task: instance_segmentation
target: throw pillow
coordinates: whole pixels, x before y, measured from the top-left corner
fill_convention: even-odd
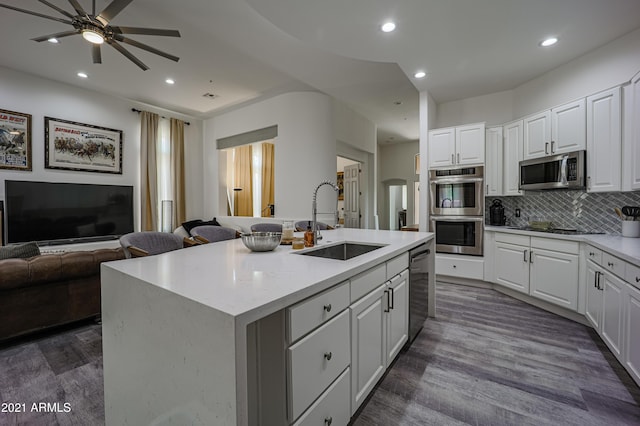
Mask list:
[[[40,251],[37,243],[33,242],[17,244],[12,244],[4,247],[0,247],[0,259],[19,258],[27,258],[35,256],[40,255]]]
[[[182,226],[186,231],[189,235],[191,235],[191,231],[194,227],[199,226],[203,224],[203,222],[200,218],[195,220],[188,221],[182,223]]]

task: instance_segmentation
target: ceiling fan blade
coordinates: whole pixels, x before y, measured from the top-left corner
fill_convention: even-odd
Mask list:
[[[169,54],[147,45],[125,37],[117,34],[113,37],[119,41],[130,45],[147,51],[164,57],[173,61],[178,62],[180,58],[170,54]]]
[[[100,21],[103,25],[107,25],[118,13],[132,2],[132,0],[113,0],[105,9],[96,16],[96,19]]]
[[[46,5],[62,14],[67,17],[73,19],[74,17],[74,15],[73,15],[68,12],[49,2],[45,0],[37,0],[40,2]]]
[[[181,37],[180,32],[176,30],[159,29],[149,28],[132,27],[120,26],[111,26],[114,32],[120,34],[132,34],[149,35],[160,36],[177,37]]]
[[[107,44],[108,43],[117,50],[133,62],[144,71],[148,70],[149,68],[142,62],[138,59],[115,40],[107,40]]]
[[[1,4],[0,3],[0,7],[1,7],[13,10],[24,13],[29,14],[43,18],[52,20],[71,25],[73,24],[73,22],[65,19],[50,16],[35,12],[19,8],[12,6]]]
[[[100,64],[102,63],[101,58],[101,49],[99,44],[92,44],[92,55],[93,63],[96,64]]]
[[[77,0],[68,0],[69,2],[80,16],[87,16],[87,14]]]
[[[57,39],[77,34],[81,33],[80,32],[79,30],[70,30],[72,31],[68,31],[57,33],[51,34],[39,37],[33,38],[31,40],[38,42],[46,41],[52,38],[56,38]]]

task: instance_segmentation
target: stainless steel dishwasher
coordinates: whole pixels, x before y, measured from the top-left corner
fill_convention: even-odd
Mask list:
[[[429,313],[429,306],[435,306],[433,299],[430,304],[430,293],[434,298],[435,294],[434,289],[430,289],[430,282],[434,282],[434,276],[430,276],[435,272],[432,269],[434,264],[433,251],[428,244],[423,244],[410,251],[409,280],[409,331],[407,344],[410,344],[415,338],[422,328],[424,323],[428,316],[434,316],[436,312]]]

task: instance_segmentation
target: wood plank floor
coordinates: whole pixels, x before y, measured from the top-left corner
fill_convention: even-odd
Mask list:
[[[438,283],[437,293],[438,319],[430,319],[410,349],[402,353],[353,421],[356,425],[640,425],[640,391],[599,338],[590,328],[556,316],[491,290]],[[27,413],[0,413],[0,425],[102,425],[104,421],[101,329],[99,325],[88,323],[51,334],[0,346],[0,402],[26,403]],[[30,412],[33,402],[60,403],[60,412]],[[65,413],[63,403],[69,403],[71,411]]]
[[[379,425],[640,425],[640,390],[592,329],[534,307],[492,290],[437,283],[437,319],[430,319],[410,348],[402,353],[353,421],[354,426]]]

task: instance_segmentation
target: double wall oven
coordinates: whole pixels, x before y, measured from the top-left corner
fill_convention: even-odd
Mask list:
[[[429,174],[430,231],[435,232],[436,240],[436,252],[482,256],[483,251],[484,195],[484,166],[477,166],[467,168],[430,170]]]

